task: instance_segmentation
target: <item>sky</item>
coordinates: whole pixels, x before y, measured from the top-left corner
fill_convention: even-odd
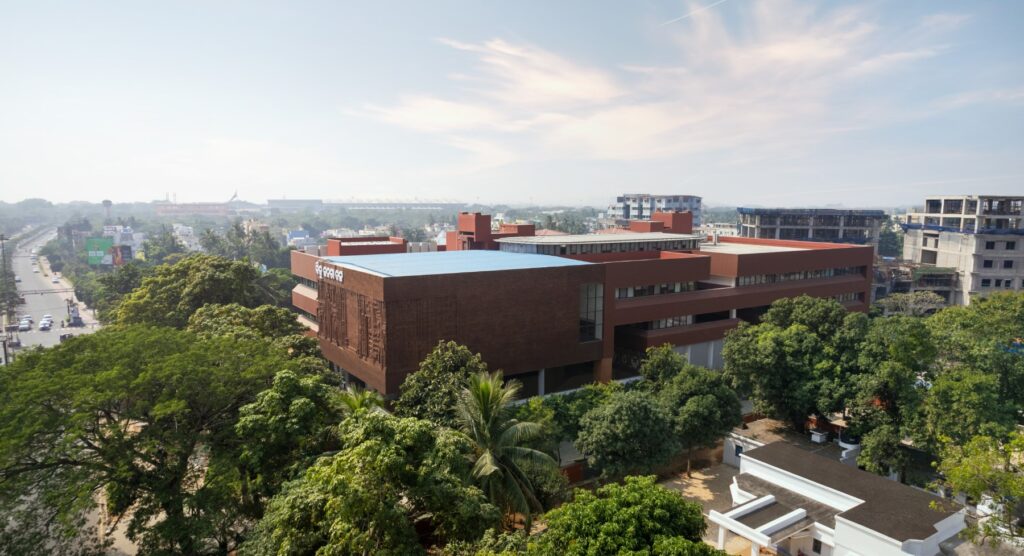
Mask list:
[[[920,204],[928,194],[1024,194],[1024,2],[711,0],[695,1],[327,1],[16,2],[0,0],[0,201],[42,197],[55,201],[227,201],[236,191],[241,199],[300,198],[606,206],[624,192],[700,194],[708,205],[887,207]]]

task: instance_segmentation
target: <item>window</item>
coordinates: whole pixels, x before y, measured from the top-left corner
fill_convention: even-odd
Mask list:
[[[1007,241],[1005,244],[1005,249],[1008,250],[1015,250],[1015,241]]]
[[[981,287],[990,287],[991,285],[991,280],[987,278],[981,280]]]
[[[580,285],[580,297],[579,330],[581,343],[582,342],[602,339],[603,313],[603,284],[597,283],[589,283]]]
[[[1002,279],[995,279],[995,287],[1001,287],[1002,285]]]
[[[987,250],[991,250],[995,249],[995,242],[993,241],[987,241],[985,244],[985,249]]]
[[[991,260],[984,260],[983,263],[983,268],[992,268],[993,266],[993,261]]]
[[[1007,289],[1011,289],[1012,287],[1013,280],[1009,279],[1006,279],[1004,282],[1004,287]]]
[[[1003,268],[1006,269],[1012,269],[1014,261],[1012,260],[1004,260],[1003,263]]]
[[[812,551],[816,554],[820,554],[821,552],[822,547],[822,543],[820,539],[813,539],[812,542]]]

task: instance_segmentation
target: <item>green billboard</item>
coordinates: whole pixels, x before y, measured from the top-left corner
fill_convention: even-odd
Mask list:
[[[87,252],[88,264],[93,266],[105,264],[107,265],[112,264],[112,256],[110,251],[114,243],[113,238],[105,237],[96,237],[92,238],[86,238],[85,247]]]

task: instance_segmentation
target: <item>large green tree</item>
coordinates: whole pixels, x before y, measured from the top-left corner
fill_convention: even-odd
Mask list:
[[[246,527],[246,517],[237,511],[240,441],[235,431],[241,407],[255,400],[277,371],[289,368],[287,356],[263,342],[201,337],[169,328],[113,327],[46,350],[24,353],[14,365],[0,368],[0,515],[15,515],[26,497],[43,502],[57,519],[69,524],[93,508],[103,498],[111,515],[123,515],[128,522],[128,534],[146,554],[198,554],[229,551]],[[45,552],[46,537],[41,537],[39,551]]]
[[[342,449],[332,456],[322,458],[272,500],[265,515],[241,551],[241,555],[318,554],[364,554],[405,556],[425,553],[430,544],[475,540],[500,521],[500,512],[479,489],[468,484],[471,462],[464,456],[472,450],[468,440],[462,435],[424,420],[367,412],[356,418],[349,418],[340,424]]]
[[[529,547],[529,554],[544,555],[559,554],[567,556],[615,556],[623,554],[664,556],[679,555],[726,555],[703,543],[702,537],[707,527],[700,505],[684,500],[679,494],[656,484],[653,476],[643,477],[626,477],[623,484],[608,484],[593,492],[577,490],[575,500],[549,512],[545,517],[547,527]]]
[[[439,343],[421,363],[418,370],[406,377],[400,388],[400,394],[394,405],[395,413],[400,416],[413,417],[429,420],[441,425],[453,428],[458,426],[456,406],[462,391],[468,383],[470,377],[482,372],[487,372],[487,366],[478,354],[474,354],[466,347],[455,342],[450,341]]]
[[[922,409],[922,425],[918,431],[918,437],[935,451],[945,439],[964,446],[974,436],[983,435],[1002,436],[1013,427],[1017,411],[1013,406],[1007,406],[1000,398],[1000,388],[998,378],[992,375],[966,368],[955,368],[943,372],[935,381],[925,397]]]
[[[151,274],[143,279],[140,286],[124,298],[118,309],[116,322],[126,324],[144,324],[182,328],[195,311],[207,304],[228,304],[235,303],[248,307],[255,307],[268,301],[268,295],[258,285],[259,271],[249,263],[228,260],[221,257],[199,254],[193,254],[174,264],[157,266]]]
[[[150,235],[143,245],[146,261],[157,265],[169,262],[173,255],[185,254],[185,248],[176,238],[170,228],[163,226],[158,232]]]
[[[668,381],[658,386],[659,397],[671,417],[673,430],[679,446],[687,451],[687,474],[690,474],[690,455],[693,449],[713,447],[727,434],[742,422],[741,404],[735,392],[720,373],[692,365],[686,364],[681,371]]]
[[[963,492],[978,502],[986,495],[995,503],[995,512],[990,518],[971,522],[967,530],[968,537],[975,541],[994,545],[1001,541],[1008,540],[1019,542],[1024,539],[1024,529],[1019,518],[1019,509],[1024,496],[1024,470],[1021,466],[1024,461],[1024,434],[1018,431],[1004,439],[990,436],[977,436],[964,443],[950,442],[944,443],[939,469],[947,485],[957,492]]]
[[[495,505],[504,510],[507,517],[514,518],[516,513],[524,516],[527,531],[529,532],[533,514],[544,510],[536,495],[534,487],[523,468],[528,463],[555,468],[558,464],[548,455],[525,444],[541,435],[540,424],[515,419],[513,405],[520,387],[514,382],[504,386],[500,373],[480,373],[470,377],[457,405],[457,420],[460,430],[471,441],[473,462],[472,475],[475,481]]]
[[[852,377],[861,372],[856,357],[868,325],[866,314],[851,313],[835,300],[802,296],[776,300],[757,325],[742,324],[728,334],[723,351],[726,374],[739,391],[749,393],[759,411],[791,422],[795,428],[802,430],[809,415],[842,410],[851,395]]]
[[[662,404],[644,391],[635,390],[614,394],[605,402],[586,413],[582,418],[576,445],[587,457],[589,463],[599,469],[605,477],[618,477],[630,472],[645,471],[665,463],[678,449],[678,443],[673,434],[672,419]]]

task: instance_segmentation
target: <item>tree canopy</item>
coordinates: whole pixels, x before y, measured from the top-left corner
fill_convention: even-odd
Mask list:
[[[148,554],[197,554],[230,548],[245,529],[245,515],[237,511],[240,440],[235,431],[240,409],[268,387],[274,374],[289,367],[287,356],[263,342],[204,337],[168,328],[114,327],[42,351],[26,352],[13,365],[0,368],[0,511],[0,515],[16,515],[23,502],[20,497],[30,494],[66,523],[71,523],[93,507],[101,491],[112,516],[130,510],[128,534]]]
[[[635,390],[612,394],[607,401],[591,410],[583,416],[576,445],[587,457],[588,462],[599,470],[605,477],[615,477],[640,470],[645,471],[666,462],[679,448],[672,432],[672,420],[665,407],[645,392]]]
[[[237,304],[247,307],[253,307],[272,301],[272,295],[259,286],[259,270],[246,262],[232,261],[212,255],[192,254],[174,264],[158,266],[142,280],[141,285],[125,297],[117,311],[116,322],[124,324],[143,324],[183,328],[198,309],[208,304]]]
[[[265,515],[241,551],[242,555],[310,554],[360,554],[399,555],[423,554],[430,543],[444,544],[451,540],[473,541],[500,522],[500,512],[478,488],[466,484],[470,469],[468,441],[463,435],[421,419],[395,417],[368,411],[357,418],[346,419],[340,426],[342,449],[332,456],[322,458],[272,500]]]
[[[425,419],[450,428],[457,427],[456,405],[462,392],[471,376],[487,371],[487,366],[478,354],[474,354],[465,346],[450,341],[439,343],[421,363],[418,370],[406,377],[400,388],[400,394],[394,405],[395,415]]]
[[[608,484],[593,492],[577,490],[575,499],[546,514],[547,528],[530,547],[530,553],[539,555],[562,554],[569,556],[610,556],[623,554],[660,556],[679,555],[726,555],[704,544],[701,539],[707,527],[699,504],[687,501],[678,494],[656,484],[653,476],[627,476],[622,484]]]

